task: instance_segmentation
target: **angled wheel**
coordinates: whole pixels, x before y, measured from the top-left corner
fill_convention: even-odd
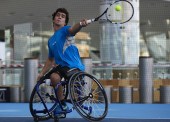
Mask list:
[[[32,92],[30,99],[29,106],[31,114],[34,118],[34,119],[39,120],[45,120],[51,118],[52,112],[55,108],[57,103],[56,104],[55,100],[54,96],[55,98],[54,88],[52,86],[48,85],[43,81],[41,82],[39,81],[35,86]]]
[[[99,121],[103,119],[104,119],[107,114],[108,110],[108,102],[106,94],[103,87],[97,79],[91,75],[84,72],[79,72],[81,73],[78,73],[71,78],[69,82],[69,88],[70,98],[73,105],[77,112],[84,118],[90,121]]]

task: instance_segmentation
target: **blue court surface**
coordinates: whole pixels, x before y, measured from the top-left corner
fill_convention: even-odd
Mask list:
[[[106,117],[102,122],[146,122],[170,122],[170,104],[109,104],[109,108],[108,113]],[[27,103],[0,103],[0,122],[33,122],[33,119],[29,111],[29,104]],[[78,114],[75,109],[72,113],[67,114],[67,118],[59,120],[62,122],[66,122],[66,121],[70,122],[74,121],[75,122],[87,122],[82,117],[78,115]],[[47,122],[52,122],[53,120],[51,119],[49,120],[45,121]]]

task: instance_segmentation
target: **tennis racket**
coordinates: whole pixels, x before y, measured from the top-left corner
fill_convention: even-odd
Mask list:
[[[105,15],[106,16],[106,20],[114,24],[122,24],[127,22],[131,20],[134,14],[134,8],[132,4],[132,3],[127,0],[117,0],[115,1],[107,7],[105,11],[99,16],[95,18],[87,20],[87,22],[88,24],[96,21],[101,20],[100,18]],[[116,7],[118,7],[118,5],[120,10],[116,10]]]

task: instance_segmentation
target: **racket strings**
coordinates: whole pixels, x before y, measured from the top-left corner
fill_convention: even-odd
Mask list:
[[[108,9],[106,15],[107,18],[110,22],[115,23],[123,23],[129,20],[133,15],[133,7],[130,3],[121,1],[119,2],[115,3],[117,4],[112,4]],[[119,5],[121,7],[120,11],[116,10],[116,6]]]

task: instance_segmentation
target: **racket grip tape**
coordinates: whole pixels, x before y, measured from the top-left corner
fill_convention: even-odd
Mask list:
[[[90,19],[86,21],[88,25],[89,24],[91,23],[95,20],[92,19]],[[82,26],[82,22],[80,22],[80,26]]]
[[[92,23],[92,20],[90,19],[86,21],[88,25],[89,24]]]

